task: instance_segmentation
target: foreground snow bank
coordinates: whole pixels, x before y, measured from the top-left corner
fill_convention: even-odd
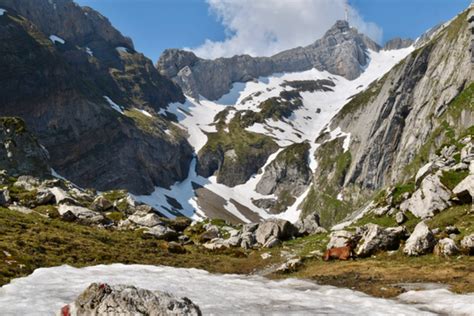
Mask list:
[[[193,269],[183,269],[160,266],[132,265],[113,264],[108,266],[102,265],[79,269],[68,266],[38,269],[30,276],[14,280],[0,289],[0,315],[51,315],[64,305],[72,301],[92,282],[106,282],[110,284],[128,284],[151,290],[167,291],[175,295],[188,297],[200,307],[204,315],[269,315],[308,315],[321,314],[348,315],[432,315],[426,310],[445,311],[452,313],[474,310],[472,298],[467,295],[456,295],[446,291],[441,294],[436,291],[410,292],[403,295],[403,301],[388,300],[371,297],[359,292],[327,286],[321,286],[303,280],[289,279],[281,281],[273,281],[257,276],[221,275],[211,274],[205,271]],[[407,304],[417,295],[423,298],[423,306]],[[457,306],[455,311],[449,310],[452,306]]]

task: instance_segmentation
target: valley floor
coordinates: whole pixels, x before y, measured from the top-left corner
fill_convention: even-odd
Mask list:
[[[247,251],[236,249],[230,249],[219,251],[211,251],[195,245],[186,246],[186,253],[181,254],[169,252],[165,241],[145,237],[141,232],[123,231],[112,231],[65,222],[58,219],[48,219],[36,214],[23,214],[6,209],[0,209],[0,285],[5,285],[13,279],[31,274],[36,268],[56,266],[65,264],[77,267],[116,263],[162,265],[191,268],[197,268],[217,273],[252,274],[265,275],[275,279],[294,277],[315,281],[319,284],[325,284],[358,290],[377,297],[394,297],[408,289],[404,284],[417,283],[437,283],[446,284],[450,290],[459,293],[474,292],[474,257],[464,256],[445,258],[430,255],[414,258],[405,257],[397,252],[391,254],[381,254],[367,259],[333,262],[322,262],[319,254],[327,242],[326,235],[314,235],[285,242],[280,247]],[[279,273],[274,271],[291,257],[302,258],[303,265],[292,273]]]

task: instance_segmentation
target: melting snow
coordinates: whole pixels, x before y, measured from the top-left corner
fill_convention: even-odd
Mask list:
[[[65,44],[65,40],[55,35],[50,35],[49,39],[54,43],[59,42],[57,43]]]
[[[57,313],[63,305],[72,302],[91,282],[103,282],[111,284],[130,284],[147,289],[166,291],[181,297],[188,297],[200,307],[204,315],[313,315],[320,314],[343,315],[433,315],[438,312],[448,313],[452,315],[472,315],[474,295],[457,295],[445,290],[410,292],[403,294],[398,301],[371,297],[360,292],[328,286],[322,286],[308,281],[292,279],[273,281],[259,276],[218,275],[195,269],[184,269],[161,266],[131,265],[114,264],[96,266],[78,269],[68,266],[36,269],[30,276],[13,280],[11,283],[0,288],[0,304],[3,315],[51,315]],[[411,305],[412,301],[421,305]]]
[[[114,102],[107,96],[103,96],[112,108],[118,112],[122,114],[124,114],[123,109],[123,108]]]
[[[180,125],[187,129],[189,135],[188,140],[197,152],[207,143],[206,133],[215,132],[214,119],[215,115],[229,106],[233,106],[237,110],[247,110],[260,111],[258,105],[266,99],[277,96],[285,89],[281,86],[285,81],[331,79],[336,85],[332,91],[301,92],[303,106],[295,111],[289,119],[278,121],[268,120],[262,124],[254,124],[246,129],[250,131],[264,134],[274,138],[281,148],[299,142],[307,141],[311,144],[310,155],[310,168],[314,171],[317,166],[314,153],[318,146],[314,141],[321,131],[325,129],[330,121],[339,110],[349,101],[349,97],[361,91],[361,86],[366,87],[372,82],[382,76],[403,58],[413,51],[413,47],[403,49],[377,52],[369,51],[370,62],[360,77],[351,81],[331,73],[314,69],[302,72],[274,74],[268,77],[261,77],[254,81],[243,83],[235,83],[230,92],[216,101],[211,101],[201,98],[198,102],[188,97],[184,104],[172,103],[166,110],[176,115]],[[263,173],[254,175],[247,183],[230,188],[216,182],[215,176],[208,179],[197,176],[193,164],[187,180],[174,185],[170,190],[157,188],[151,196],[141,196],[137,198],[156,207],[161,211],[163,206],[170,208],[163,194],[176,198],[182,205],[186,205],[184,213],[194,215],[193,210],[197,210],[198,214],[204,214],[197,205],[190,183],[194,181],[227,200],[226,209],[240,218],[245,218],[229,201],[234,200],[265,218],[271,216],[253,204],[251,199],[270,198],[275,196],[264,196],[255,192],[255,187]],[[309,189],[285,212],[276,216],[296,221],[300,212],[298,208]],[[330,132],[332,137],[340,137],[345,136],[343,147],[346,152],[350,148],[351,134],[343,132],[340,128]],[[230,110],[226,120],[227,124],[234,115],[236,111]],[[272,155],[267,161],[268,165],[277,155]]]

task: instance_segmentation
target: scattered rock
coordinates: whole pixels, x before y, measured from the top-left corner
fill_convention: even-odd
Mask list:
[[[112,208],[113,206],[113,205],[109,200],[102,196],[97,196],[99,197],[96,197],[91,205],[91,208],[95,211],[100,212],[104,212]]]
[[[183,216],[180,216],[168,221],[167,220],[167,225],[171,228],[179,232],[183,232],[185,229],[191,225],[192,221],[191,219]]]
[[[33,212],[33,210],[29,208],[23,206],[17,205],[12,205],[8,207],[10,208],[8,209],[15,211],[25,214],[29,214]]]
[[[55,196],[55,200],[57,204],[67,203],[72,204],[77,204],[77,201],[70,196],[67,192],[62,189],[58,187],[54,187],[49,189],[49,191]]]
[[[105,220],[104,216],[97,212],[95,212],[87,208],[79,206],[75,206],[63,204],[60,204],[58,210],[59,214],[64,220],[71,221],[78,221],[84,224],[93,224],[91,225],[105,224]]]
[[[168,251],[168,252],[178,254],[182,254],[186,253],[186,249],[180,244],[179,243],[174,241],[169,241],[171,242],[168,242],[166,247]]]
[[[174,230],[170,228],[163,225],[155,225],[144,232],[145,234],[150,235],[158,239],[167,241],[176,240],[178,237],[178,233]]]
[[[471,255],[474,255],[474,234],[470,234],[470,235],[464,237],[461,241],[461,248]]]
[[[451,205],[449,201],[451,196],[450,192],[441,182],[438,176],[434,175],[429,175],[422,180],[420,188],[414,192],[412,196],[401,204],[400,209],[403,211],[409,211],[417,217],[422,219],[434,216],[437,213],[446,209]]]
[[[224,239],[220,238],[215,238],[203,244],[203,247],[210,250],[217,250],[227,248],[229,248],[229,246]]]
[[[297,271],[299,267],[301,267],[303,264],[302,260],[299,258],[295,258],[289,260],[276,269],[276,272],[284,273],[288,273]]]
[[[434,235],[424,221],[417,224],[413,232],[410,236],[406,242],[404,249],[403,248],[404,253],[410,256],[416,256],[426,254],[432,252],[434,246],[436,242]]]
[[[257,243],[255,237],[255,235],[251,232],[250,232],[246,231],[248,232],[243,232],[241,236],[242,239],[240,247],[244,249],[249,249],[253,248],[256,244]]]
[[[320,226],[319,217],[318,213],[314,213],[309,215],[303,219],[299,219],[295,224],[296,228],[298,229],[298,233],[301,235],[308,235],[327,232],[324,228]]]
[[[159,216],[153,213],[143,214],[144,213],[139,211],[128,217],[128,220],[136,224],[137,225],[145,227],[152,227],[163,224],[163,223]]]
[[[270,258],[273,256],[269,253],[262,253],[261,256],[262,259],[265,260]]]
[[[329,243],[327,245],[327,249],[342,247],[343,247],[352,242],[359,239],[354,233],[348,231],[342,230],[337,231],[331,232],[330,237]]]
[[[205,243],[212,240],[220,237],[220,234],[218,229],[217,228],[215,229],[210,229],[205,232],[199,237],[199,241],[202,243]]]
[[[55,201],[55,196],[51,191],[47,190],[40,190],[36,195],[35,201],[34,203],[36,206],[49,204],[53,204]]]
[[[384,228],[378,225],[374,224],[367,224],[365,228],[366,228],[363,234],[356,251],[357,256],[366,257],[374,254],[379,251],[394,250],[398,249],[400,242],[405,237],[407,232],[405,227],[396,227]]]
[[[406,221],[407,217],[406,216],[403,212],[397,212],[395,216],[395,221],[396,219],[397,224],[401,225],[402,224]]]
[[[37,188],[41,185],[41,183],[37,178],[27,175],[23,175],[19,177],[18,177],[17,181],[14,184],[15,187],[18,187],[23,189],[27,191],[31,191]]]
[[[293,237],[297,234],[298,230],[294,225],[287,221],[282,219],[273,219],[268,219],[260,223],[255,233],[257,242],[263,245],[267,244],[269,240],[273,239],[273,238],[281,240],[287,240]]]
[[[460,234],[460,233],[459,229],[455,226],[448,226],[445,228],[445,232],[449,235],[450,234]]]
[[[415,183],[418,187],[419,186],[421,182],[425,177],[431,173],[436,169],[437,169],[437,165],[432,162],[430,162],[426,164],[419,169],[415,177]]]
[[[79,296],[73,303],[63,307],[60,314],[73,316],[80,315],[138,315],[161,316],[180,316],[184,315],[191,316],[201,316],[200,308],[187,298],[177,298],[165,292],[155,291],[154,292],[128,285],[113,285],[93,283],[83,292]]]
[[[259,225],[259,223],[247,223],[249,224],[244,224],[242,227],[242,233],[244,233],[248,232],[252,233],[256,231]]]
[[[439,256],[451,256],[455,255],[459,253],[459,249],[453,239],[449,238],[442,238],[435,247],[434,249],[434,253]]]
[[[11,199],[10,195],[9,190],[5,189],[1,190],[0,191],[0,206],[6,206],[10,204],[11,203]]]

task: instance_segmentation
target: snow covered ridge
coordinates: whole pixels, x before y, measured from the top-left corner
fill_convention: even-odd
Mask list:
[[[350,101],[350,97],[366,89],[373,81],[378,79],[414,50],[412,46],[404,49],[381,51],[380,52],[368,51],[370,61],[360,77],[352,81],[325,71],[321,72],[315,69],[294,73],[280,73],[245,83],[235,83],[229,93],[216,101],[210,101],[202,98],[198,101],[188,97],[184,104],[171,103],[166,110],[176,116],[180,125],[188,131],[188,140],[197,154],[207,141],[207,133],[217,132],[214,120],[215,115],[231,106],[235,109],[230,110],[226,118],[226,124],[230,121],[237,111],[245,110],[260,111],[259,104],[267,99],[279,96],[281,91],[293,91],[286,82],[308,80],[329,80],[336,85],[327,91],[320,90],[300,92],[303,106],[294,111],[289,118],[276,121],[269,119],[262,123],[253,124],[246,130],[272,137],[281,148],[308,140],[310,145],[310,168],[314,171],[317,166],[313,155],[319,145],[314,142],[321,132],[326,129],[330,121],[345,104]],[[167,201],[166,195],[175,199],[183,206],[182,214],[197,219],[205,216],[205,210],[200,207],[192,186],[192,181],[225,199],[224,210],[247,223],[253,221],[241,212],[233,201],[245,207],[262,218],[274,217],[252,203],[252,199],[272,198],[272,195],[261,195],[255,191],[256,184],[260,181],[263,173],[256,174],[245,183],[231,188],[218,183],[215,176],[208,179],[198,176],[195,171],[195,162],[193,162],[187,179],[174,185],[170,190],[157,187],[153,194],[148,196],[138,196],[137,199],[153,206],[165,214],[174,215],[166,210],[174,208]],[[276,216],[295,222],[299,215],[298,206],[309,191],[308,189],[302,196],[296,198],[296,202],[283,213]],[[339,129],[330,132],[331,138],[344,137],[344,151],[349,149],[351,135]],[[268,166],[276,157],[276,153],[269,157],[265,165]],[[165,109],[159,112],[165,115]]]
[[[49,38],[53,43],[56,43],[65,44],[65,40],[61,38],[56,35],[50,35]]]
[[[184,269],[161,266],[133,265],[114,264],[88,267],[79,269],[68,266],[36,269],[30,276],[14,280],[0,289],[0,309],[2,315],[53,315],[63,306],[72,301],[92,282],[98,282],[110,284],[129,284],[150,290],[166,291],[180,297],[188,297],[201,308],[203,315],[227,315],[231,314],[248,315],[312,315],[321,314],[344,315],[433,315],[439,313],[448,313],[452,315],[471,315],[474,308],[474,294],[460,295],[454,294],[444,289],[420,291],[410,291],[401,295],[397,300],[391,300],[371,297],[360,292],[328,286],[322,286],[308,281],[292,279],[273,281],[262,277],[233,275],[217,275],[196,269]]]

